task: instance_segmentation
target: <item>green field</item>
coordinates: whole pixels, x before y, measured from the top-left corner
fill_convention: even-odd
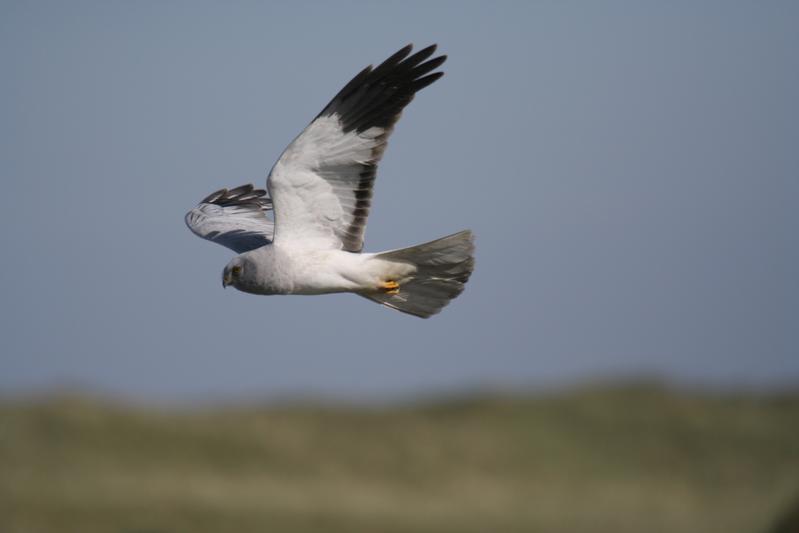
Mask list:
[[[199,411],[143,409],[78,398],[0,403],[0,532],[4,533],[333,532],[426,532],[759,533],[769,530],[777,516],[799,496],[799,395],[717,395],[677,392],[655,387],[583,388],[556,394],[515,397],[479,397],[410,406],[371,409],[343,407],[233,407]]]

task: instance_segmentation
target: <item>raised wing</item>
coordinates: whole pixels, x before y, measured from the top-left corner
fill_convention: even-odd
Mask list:
[[[362,248],[366,223],[371,204],[372,190],[378,164],[386,147],[388,138],[404,107],[410,103],[416,93],[442,76],[443,72],[430,73],[446,61],[446,56],[431,57],[437,48],[435,44],[411,55],[412,45],[407,45],[376,68],[369,66],[352,79],[332,100],[306,129],[289,145],[271,171],[267,185],[274,203],[276,228],[275,243],[290,242],[311,247],[359,252]]]
[[[230,190],[222,189],[213,193],[204,199],[193,209],[186,214],[185,219],[187,226],[198,236],[231,249],[238,253],[242,253],[272,243],[274,231],[274,223],[266,217],[266,212],[272,210],[272,203],[263,189],[254,189],[253,185],[248,184]]]

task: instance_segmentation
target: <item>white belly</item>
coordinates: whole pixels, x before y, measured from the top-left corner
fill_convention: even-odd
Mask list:
[[[291,293],[309,295],[342,292],[366,292],[378,290],[386,280],[391,278],[398,269],[405,274],[410,267],[374,258],[374,254],[352,253],[338,250],[324,251],[312,250],[314,251],[296,251],[291,254]]]
[[[257,294],[296,294],[313,295],[330,293],[351,292],[361,293],[379,291],[387,280],[401,280],[415,271],[415,267],[404,263],[391,262],[376,258],[374,254],[353,253],[337,250],[312,250],[300,248],[288,248],[271,245],[243,254],[251,257],[258,270],[257,274],[251,282],[245,285],[236,285],[240,290]]]

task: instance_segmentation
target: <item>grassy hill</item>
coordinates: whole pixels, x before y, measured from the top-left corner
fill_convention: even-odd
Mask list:
[[[755,533],[764,532],[799,493],[799,396],[704,395],[644,387],[581,389],[561,394],[524,397],[481,397],[426,405],[373,409],[304,407],[231,408],[201,411],[158,411],[75,398],[0,403],[0,533],[14,533],[331,532],[430,532]]]

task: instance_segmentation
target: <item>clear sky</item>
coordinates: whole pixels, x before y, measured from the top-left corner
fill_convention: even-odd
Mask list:
[[[799,383],[799,2],[422,2],[285,2],[0,2],[0,7],[0,174],[2,181],[0,288],[0,393],[28,392],[54,386],[84,387],[141,399],[188,400],[300,394],[375,397],[450,391],[465,387],[550,386],[590,379],[644,374],[682,383],[761,386]],[[352,76],[368,63],[377,63],[408,42],[422,46],[436,41],[449,57],[444,78],[418,95],[398,125],[380,169],[365,245],[371,251],[407,246],[470,227],[477,233],[477,269],[464,294],[440,315],[427,321],[405,316],[351,295],[312,297],[256,297],[220,287],[221,272],[232,253],[191,235],[182,222],[185,211],[217,187],[261,183],[284,147]]]

